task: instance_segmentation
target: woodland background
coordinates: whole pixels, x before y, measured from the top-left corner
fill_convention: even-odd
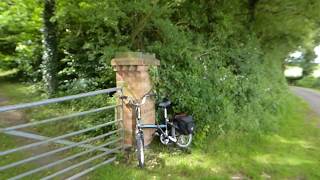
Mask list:
[[[155,53],[162,65],[156,70],[152,70],[153,80],[158,94],[171,98],[175,103],[174,111],[186,111],[194,115],[198,129],[195,144],[199,145],[208,137],[226,133],[230,131],[237,132],[264,133],[274,131],[279,127],[276,116],[282,109],[288,89],[283,73],[284,61],[290,52],[298,48],[313,57],[313,49],[320,39],[319,33],[320,19],[320,1],[316,0],[233,0],[229,1],[215,0],[136,0],[132,1],[118,0],[5,0],[0,2],[0,67],[2,71],[12,70],[14,81],[29,83],[35,86],[39,93],[52,97],[83,92],[115,86],[115,75],[109,63],[118,51],[137,51]]]

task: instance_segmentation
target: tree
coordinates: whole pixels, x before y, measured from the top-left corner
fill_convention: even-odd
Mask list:
[[[319,36],[316,30],[319,29],[320,0],[279,0],[275,1],[249,0],[245,1],[241,0],[226,1],[216,0],[176,0],[172,1],[158,0],[137,0],[133,1],[105,0],[94,1],[90,0],[44,0],[41,9],[43,13],[43,44],[44,49],[42,67],[43,77],[49,93],[53,94],[59,85],[59,90],[67,94],[73,94],[91,90],[106,88],[114,86],[115,82],[113,69],[110,65],[110,61],[118,51],[144,51],[156,54],[161,61],[161,68],[159,68],[159,83],[155,83],[161,95],[169,95],[172,100],[178,102],[175,111],[186,110],[194,113],[199,129],[206,129],[197,137],[205,137],[205,133],[215,133],[224,132],[229,129],[262,130],[274,123],[272,119],[266,117],[278,111],[280,96],[287,88],[285,83],[281,66],[288,53],[300,47],[307,49],[314,46],[315,38]],[[11,3],[0,2],[0,9],[4,9],[7,13],[0,14],[0,60],[7,58],[15,63],[18,51],[24,61],[29,42],[38,43],[40,37],[25,31],[32,26],[35,33],[39,26],[33,26],[28,23],[38,25],[37,20],[40,13],[33,13],[39,5],[39,1],[25,0],[7,0]],[[59,37],[59,62],[57,53],[57,33]],[[26,74],[30,74],[34,69],[27,68]],[[63,80],[59,84],[57,78],[59,64],[59,79]],[[31,50],[28,57],[36,58]],[[21,38],[17,38],[16,34],[21,34]],[[30,6],[29,11],[24,9]],[[267,113],[265,117],[261,112]]]
[[[18,79],[23,80],[28,80],[37,81],[41,79],[41,75],[38,70],[42,60],[41,59],[42,50],[41,45],[41,32],[39,31],[42,26],[42,22],[41,15],[43,9],[42,5],[39,1],[29,0],[6,0],[0,2],[0,64],[0,68],[4,70],[11,69],[15,68],[19,72],[16,74]]]
[[[248,4],[249,18],[249,22],[253,22],[255,19],[255,12],[256,6],[259,1],[260,0],[248,0]]]
[[[43,30],[43,62],[42,67],[43,79],[45,83],[49,95],[51,95],[55,93],[58,87],[57,73],[58,61],[58,51],[57,30],[57,22],[53,20],[53,19],[55,12],[55,0],[45,0],[44,2],[43,17],[43,21],[44,25]]]
[[[316,56],[313,49],[307,49],[303,56],[303,61],[301,62],[301,66],[303,69],[303,76],[306,76],[310,75],[313,71],[315,66],[314,60],[316,57]]]

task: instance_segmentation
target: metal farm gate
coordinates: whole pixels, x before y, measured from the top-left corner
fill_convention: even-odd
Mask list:
[[[55,178],[62,179],[76,179],[116,159],[116,153],[120,152],[123,148],[124,133],[122,121],[122,103],[117,103],[117,100],[111,96],[115,93],[122,93],[122,88],[110,88],[81,94],[50,99],[36,102],[14,105],[0,107],[0,179],[51,179]],[[41,120],[32,120],[24,121],[23,124],[17,123],[12,126],[12,122],[7,122],[3,119],[9,118],[11,112],[22,112],[27,115],[36,109],[58,105],[61,107],[72,107],[72,112],[66,114],[48,118]],[[109,99],[107,105],[102,107],[98,107],[94,105],[87,110],[77,110],[72,104],[78,101],[82,101],[87,107],[95,103],[95,99],[89,101],[86,105],[87,99],[100,97],[100,100],[105,98]],[[60,129],[59,133],[50,134],[50,129],[54,127]],[[81,125],[77,126],[73,125],[83,118],[87,118]],[[48,130],[50,135],[45,135],[38,126],[43,127],[42,130]],[[91,117],[89,116],[98,116],[99,113],[99,118]],[[78,128],[67,128],[74,126]],[[8,140],[13,141],[8,143]],[[92,123],[85,123],[88,121]]]

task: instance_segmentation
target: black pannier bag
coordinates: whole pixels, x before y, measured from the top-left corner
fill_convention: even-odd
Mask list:
[[[178,114],[180,115],[175,115],[175,121],[178,127],[178,132],[185,135],[192,134],[194,132],[195,128],[195,126],[192,116],[183,114]]]

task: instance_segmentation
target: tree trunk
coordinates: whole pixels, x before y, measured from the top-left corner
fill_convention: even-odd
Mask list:
[[[259,1],[260,0],[248,0],[249,17],[249,22],[253,22],[255,19],[255,12],[256,6]]]
[[[43,29],[43,55],[42,60],[43,58],[42,69],[43,79],[46,86],[47,91],[49,95],[53,95],[56,91],[58,87],[57,72],[58,63],[57,32],[57,23],[54,21],[52,21],[52,17],[54,17],[55,9],[55,0],[44,0],[43,19],[44,26]]]

